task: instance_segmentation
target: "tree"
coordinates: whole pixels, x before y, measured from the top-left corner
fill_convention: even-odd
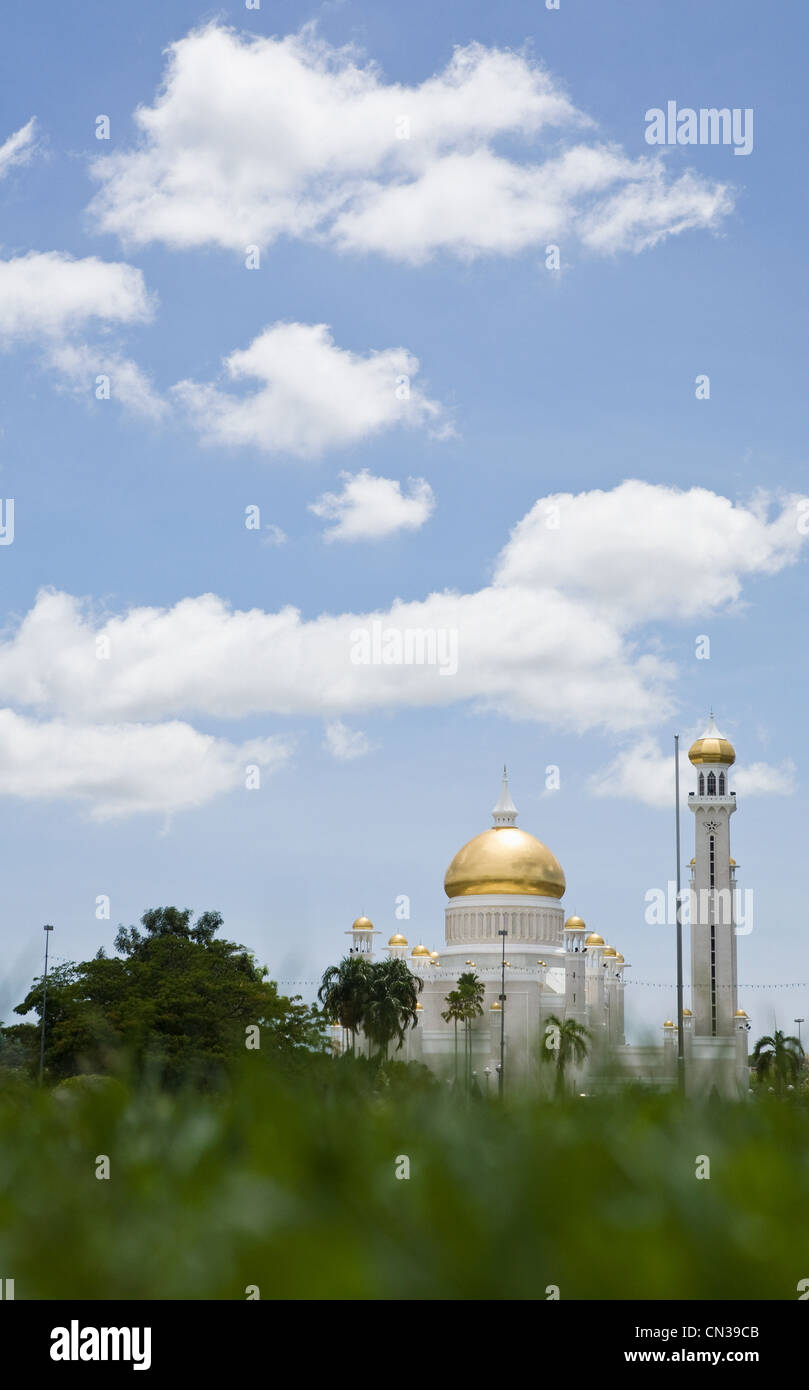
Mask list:
[[[371,963],[356,954],[344,958],[339,964],[328,967],[324,973],[318,993],[318,998],[330,1019],[338,1021],[350,1034],[352,1055],[355,1050],[356,1033],[363,1024],[368,997]]]
[[[469,971],[461,974],[458,979],[457,990],[460,1001],[461,1017],[464,1023],[465,1039],[465,1076],[467,1090],[471,1090],[472,1078],[472,1042],[471,1029],[472,1021],[483,1013],[483,1001],[485,993],[485,986],[473,972]]]
[[[756,1042],[751,1059],[751,1066],[760,1084],[771,1083],[777,1094],[782,1095],[789,1084],[794,1085],[799,1077],[804,1061],[804,1051],[798,1038],[786,1034],[776,1029],[773,1036],[765,1035]]]
[[[558,1098],[564,1094],[566,1068],[571,1062],[580,1067],[588,1057],[591,1034],[588,1029],[573,1019],[561,1020],[555,1015],[550,1015],[546,1021],[546,1026],[542,1041],[542,1062],[556,1065],[555,1092]]]
[[[454,1026],[454,1074],[456,1086],[458,1081],[458,1023],[464,1021],[466,1016],[466,1001],[457,989],[449,992],[445,998],[448,1008],[440,1015],[446,1023],[452,1022]]]
[[[324,1019],[317,1009],[282,995],[244,946],[215,937],[223,921],[219,913],[205,912],[192,924],[192,911],[170,907],[148,910],[141,919],[143,929],[120,927],[114,942],[119,955],[108,959],[100,952],[92,961],[62,964],[48,974],[45,1062],[50,1077],[57,1079],[83,1072],[103,1074],[130,1064],[138,1075],[149,1069],[170,1086],[192,1077],[209,1082],[245,1053],[248,1026],[257,1026],[260,1050],[275,1057],[325,1050]],[[25,1044],[32,1063],[38,1054],[39,1025],[23,1023],[4,1030]],[[43,981],[40,977],[14,1012],[42,1014]]]
[[[417,1008],[419,994],[423,988],[423,980],[412,973],[406,962],[400,959],[390,958],[370,966],[368,988],[363,1024],[365,1035],[378,1047],[380,1060],[387,1055],[388,1046],[394,1038],[398,1038],[397,1050],[401,1049],[408,1027],[415,1027],[418,1021]]]

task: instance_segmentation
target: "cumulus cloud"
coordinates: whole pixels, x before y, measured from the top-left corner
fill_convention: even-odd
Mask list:
[[[70,386],[85,393],[94,388],[97,375],[110,376],[112,397],[134,411],[157,419],[167,410],[140,368],[102,335],[110,329],[150,322],[154,312],[154,301],[147,291],[141,271],[125,263],[106,262],[94,257],[78,259],[57,251],[33,252],[0,263],[0,345],[8,348],[19,342],[32,342],[40,348],[44,365]]]
[[[633,481],[615,488],[562,498],[558,529],[548,528],[560,498],[543,498],[515,529],[500,556],[493,583],[469,593],[443,591],[373,612],[329,614],[305,621],[296,609],[236,611],[212,593],[182,600],[169,608],[136,607],[119,614],[95,613],[87,603],[65,593],[43,591],[21,623],[0,641],[0,700],[43,718],[90,726],[252,716],[320,716],[332,725],[332,751],[353,746],[344,720],[367,711],[464,704],[570,731],[632,736],[632,757],[622,753],[592,781],[595,794],[626,795],[650,804],[670,804],[671,765],[653,735],[678,707],[676,666],[657,650],[664,621],[680,622],[737,605],[745,577],[776,573],[797,558],[801,542],[799,498],[735,506],[705,489],[679,490]],[[747,794],[783,788],[791,770],[755,764],[734,774],[737,788]],[[658,625],[644,641],[644,630],[652,620]]]
[[[28,800],[69,798],[87,806],[92,819],[107,820],[144,812],[168,814],[201,806],[217,797],[246,786],[246,768],[250,765],[272,772],[289,758],[289,745],[280,738],[255,739],[238,745],[199,732],[186,723],[172,721],[157,725],[130,724],[79,724],[59,719],[39,722],[5,709],[0,710],[0,782],[6,795]]]
[[[4,178],[13,167],[23,165],[29,162],[36,149],[36,133],[37,125],[36,118],[32,117],[25,125],[6,139],[0,146],[0,179]]]
[[[358,474],[340,473],[344,486],[340,494],[326,493],[308,507],[318,517],[334,520],[335,524],[324,531],[326,541],[351,541],[382,538],[404,529],[414,530],[422,526],[434,510],[434,494],[429,484],[423,479],[408,479],[408,492],[404,494],[399,481],[375,476],[365,469]]]
[[[349,761],[366,755],[371,749],[372,745],[363,731],[350,729],[342,720],[332,720],[325,727],[324,747],[332,757],[339,761]]]
[[[440,407],[410,384],[419,369],[419,361],[403,348],[390,348],[362,356],[336,346],[327,324],[276,323],[267,328],[245,349],[226,357],[224,367],[231,382],[260,381],[260,389],[240,395],[210,384],[181,381],[172,391],[206,444],[257,447],[268,453],[284,453],[306,458],[318,457],[326,448],[347,446],[399,423],[419,425],[440,419]]]
[[[309,26],[284,38],[246,37],[215,23],[189,33],[170,47],[163,83],[152,105],[141,105],[134,115],[140,137],[137,147],[99,157],[92,170],[101,186],[90,207],[99,227],[136,246],[159,241],[177,249],[213,245],[242,252],[250,244],[267,245],[282,235],[317,239],[343,250],[372,252],[416,264],[441,249],[467,259],[485,253],[510,254],[563,236],[598,254],[640,250],[687,228],[715,228],[732,207],[731,190],[689,172],[668,176],[662,157],[632,158],[595,134],[594,122],[575,107],[560,83],[528,55],[472,43],[457,49],[443,70],[414,85],[390,82],[352,47],[332,48]]]
[[[747,575],[776,573],[797,557],[805,538],[799,530],[799,498],[790,499],[771,520],[771,500],[762,492],[747,506],[734,505],[731,500],[699,486],[686,490],[629,479],[610,491],[595,490],[578,494],[554,494],[539,500],[513,531],[495,570],[498,585],[559,586],[568,596],[585,598],[597,594],[621,626],[652,620],[691,618],[737,601]]]
[[[675,792],[673,750],[665,751],[653,735],[636,737],[607,765],[592,775],[589,786],[591,793],[598,797],[613,797],[629,799],[653,808],[673,808]],[[795,790],[795,767],[790,759],[777,766],[762,762],[732,767],[730,775],[730,789],[745,797],[771,794],[792,795]],[[679,766],[682,803],[684,807],[688,790],[694,786],[694,771],[686,755],[691,742],[703,732],[704,725],[693,727],[689,736],[681,737]]]

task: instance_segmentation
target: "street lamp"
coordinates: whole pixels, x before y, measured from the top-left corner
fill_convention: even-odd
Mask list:
[[[798,1026],[798,1037],[799,1045],[801,1045],[801,1031],[800,1033],[801,1024],[806,1020],[803,1018],[797,1018],[793,1020]]]
[[[506,966],[505,953],[505,945],[508,930],[502,929],[498,932],[502,939],[501,982],[501,989],[500,998],[501,1008],[500,1061],[498,1072],[498,1083],[499,1095],[502,1100],[504,1085],[504,1024],[506,995],[505,990],[505,970]]]
[[[44,975],[43,982],[43,999],[41,1025],[41,1041],[39,1075],[39,1084],[42,1085],[44,1062],[46,1011],[49,937],[47,934],[54,930],[53,925],[46,925],[42,928],[46,934]]]

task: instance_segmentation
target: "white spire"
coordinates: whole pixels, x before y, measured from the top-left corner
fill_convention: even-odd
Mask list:
[[[725,737],[718,729],[715,720],[713,711],[711,709],[708,727],[701,736],[703,738],[712,737],[724,739]]]
[[[500,795],[493,812],[493,822],[495,827],[516,825],[517,809],[511,797],[508,785],[507,768],[504,766]]]

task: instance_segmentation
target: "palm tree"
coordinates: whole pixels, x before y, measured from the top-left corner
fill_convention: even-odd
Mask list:
[[[368,997],[370,964],[359,955],[346,956],[338,965],[328,967],[324,973],[317,997],[327,1013],[350,1032],[352,1055],[355,1049],[355,1034],[363,1023]]]
[[[446,1023],[452,1022],[454,1026],[454,1072],[456,1087],[458,1080],[458,1023],[465,1020],[465,1012],[466,1006],[465,1001],[458,990],[453,990],[444,998],[449,1008],[440,1015]]]
[[[367,1037],[378,1046],[380,1060],[387,1055],[387,1049],[392,1040],[398,1036],[397,1050],[401,1049],[408,1027],[416,1027],[418,1020],[417,1009],[418,995],[423,988],[424,981],[412,973],[404,960],[391,958],[371,965],[369,969],[368,986],[364,1015],[364,1030]]]
[[[555,1042],[551,1045],[552,1036],[546,1032],[543,1038],[541,1055],[543,1062],[549,1063],[556,1062],[555,1091],[558,1098],[564,1094],[564,1077],[567,1066],[573,1061],[577,1066],[583,1064],[587,1059],[589,1050],[588,1045],[591,1038],[590,1031],[573,1019],[561,1020],[553,1014],[546,1019],[546,1026],[555,1029]]]
[[[777,1094],[782,1094],[788,1085],[795,1082],[798,1077],[804,1062],[804,1052],[800,1042],[795,1036],[788,1036],[776,1029],[773,1036],[765,1035],[756,1042],[751,1059],[751,1066],[761,1084],[772,1079]]]
[[[460,999],[461,1017],[465,1025],[465,1068],[467,1089],[471,1091],[471,1078],[472,1046],[471,1025],[474,1018],[482,1015],[485,986],[473,972],[469,971],[459,975],[457,992]]]

